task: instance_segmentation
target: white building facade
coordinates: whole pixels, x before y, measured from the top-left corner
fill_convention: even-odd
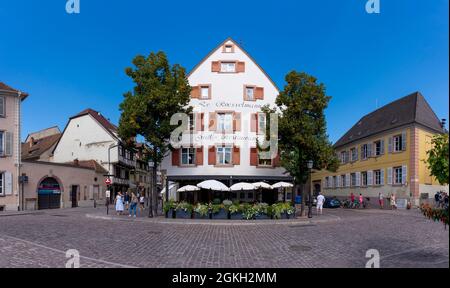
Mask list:
[[[266,115],[261,113],[261,108],[266,105],[273,107],[279,91],[275,84],[259,65],[232,39],[227,39],[202,60],[188,75],[189,82],[192,87],[191,98],[189,105],[193,107],[194,114],[190,116],[189,127],[190,133],[183,134],[183,140],[180,147],[176,146],[169,156],[164,159],[161,169],[167,177],[166,189],[174,184],[170,198],[175,198],[179,200],[180,196],[173,193],[173,189],[184,184],[195,184],[204,180],[213,179],[221,181],[228,185],[238,182],[277,181],[286,181],[291,179],[279,165],[279,158],[276,153],[270,157],[262,156],[257,148],[257,139],[262,142],[266,124]],[[248,195],[233,195],[233,198],[243,200],[241,196],[249,199]],[[204,197],[198,196],[203,199],[196,198],[190,200],[197,201],[205,201]]]
[[[53,152],[52,162],[63,163],[73,162],[74,160],[83,161],[94,160],[102,166],[107,171],[112,181],[112,189],[111,198],[119,191],[125,192],[134,185],[130,179],[130,171],[134,169],[136,165],[135,153],[131,150],[126,148],[117,133],[117,127],[97,111],[91,109],[87,109],[70,118],[64,131]]]

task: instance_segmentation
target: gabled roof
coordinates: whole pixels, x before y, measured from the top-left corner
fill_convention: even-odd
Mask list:
[[[22,143],[21,150],[21,156],[23,160],[28,160],[39,159],[41,155],[53,147],[59,140],[61,136],[60,132],[56,134],[45,137],[38,139],[33,139],[33,142],[30,141],[25,143]]]
[[[82,111],[74,116],[70,117],[70,120],[87,115],[89,115],[93,117],[97,122],[111,134],[116,138],[115,133],[117,133],[118,129],[118,127],[113,124],[107,119],[99,112],[89,108]]]
[[[97,161],[93,160],[87,160],[83,161],[79,160],[75,160],[67,163],[65,164],[71,165],[77,167],[87,168],[93,170],[98,173],[101,173],[106,174],[109,172],[101,166]]]
[[[280,90],[276,84],[269,75],[255,60],[248,52],[233,39],[230,36],[213,49],[188,73],[187,77],[189,78],[197,69],[200,66],[217,50],[228,42],[230,41],[244,53],[263,73],[266,76],[276,89],[277,91],[281,91]]]
[[[17,93],[21,93],[21,99],[22,101],[26,99],[29,95],[28,93],[22,92],[11,87],[2,82],[0,82],[0,92],[6,92]]]
[[[339,147],[372,135],[388,130],[415,123],[426,127],[438,133],[443,133],[445,129],[441,126],[441,122],[420,92],[416,92],[390,103],[363,117],[334,144],[335,149]]]

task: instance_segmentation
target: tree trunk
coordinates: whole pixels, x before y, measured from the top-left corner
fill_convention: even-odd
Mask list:
[[[303,217],[305,216],[305,200],[306,202],[305,195],[306,197],[305,193],[304,184],[300,184],[299,186],[301,191],[301,209],[300,216]]]
[[[157,169],[158,165],[155,161],[154,164],[154,165],[152,173],[153,173],[152,177],[153,181],[153,205],[152,205],[154,210],[153,213],[153,214],[156,218],[158,215],[158,202],[159,196],[158,198],[157,181]],[[169,193],[169,191],[166,191],[166,193]]]

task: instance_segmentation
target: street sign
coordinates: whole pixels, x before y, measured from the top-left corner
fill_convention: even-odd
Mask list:
[[[105,184],[107,185],[111,185],[112,181],[110,178],[106,178],[105,180]]]

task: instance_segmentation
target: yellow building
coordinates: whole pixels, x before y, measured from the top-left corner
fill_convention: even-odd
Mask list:
[[[442,186],[431,176],[424,162],[426,158],[426,153],[431,147],[431,138],[438,133],[445,133],[444,126],[421,94],[417,92],[386,105],[363,117],[343,136],[335,143],[334,147],[341,163],[340,167],[335,174],[325,170],[315,172],[312,176],[313,188],[315,193],[321,192],[325,195],[348,199],[351,192],[357,196],[361,193],[365,198],[370,197],[372,205],[377,203],[380,191],[386,199],[390,195],[395,194],[399,203],[405,203],[409,200],[414,205],[418,205],[422,201],[428,201],[438,191],[448,191],[448,186]]]

